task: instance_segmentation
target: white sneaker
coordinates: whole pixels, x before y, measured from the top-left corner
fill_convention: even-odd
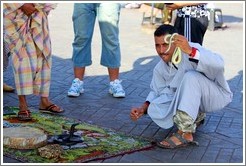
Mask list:
[[[68,91],[68,96],[77,97],[82,93],[84,93],[83,83],[84,82],[79,80],[81,79],[75,78],[73,81],[71,86],[69,90]]]
[[[125,97],[125,91],[124,91],[122,86],[121,83],[123,81],[121,81],[117,79],[115,80],[110,82],[110,84],[109,93],[111,94],[115,97]]]

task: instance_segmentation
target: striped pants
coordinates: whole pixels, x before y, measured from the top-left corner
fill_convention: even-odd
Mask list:
[[[201,46],[203,42],[203,38],[208,26],[208,17],[193,18],[187,17],[177,17],[174,25],[177,29],[179,34],[185,36],[190,42],[199,43]]]

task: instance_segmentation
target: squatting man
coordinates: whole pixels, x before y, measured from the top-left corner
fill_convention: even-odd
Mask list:
[[[131,119],[134,121],[138,120],[141,116],[148,113],[148,114],[156,124],[162,128],[166,129],[171,127],[175,124],[179,128],[177,132],[166,138],[162,141],[157,143],[158,146],[164,148],[174,148],[198,143],[193,140],[193,133],[195,133],[197,126],[204,120],[206,112],[219,111],[232,101],[232,93],[224,76],[224,62],[222,56],[207,49],[196,43],[189,42],[184,36],[177,34],[177,30],[173,26],[164,24],[157,28],[154,34],[155,47],[158,54],[161,59],[154,69],[152,80],[150,86],[150,91],[143,105],[138,108],[132,108],[130,115]],[[176,54],[177,48],[180,50],[180,54],[176,59],[172,60],[172,56]]]

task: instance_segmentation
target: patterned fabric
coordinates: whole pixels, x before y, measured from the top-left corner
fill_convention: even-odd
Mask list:
[[[194,133],[196,128],[196,124],[194,123],[194,119],[191,118],[193,117],[191,117],[185,112],[177,110],[176,115],[174,115],[173,120],[176,125],[177,125],[178,129],[184,132],[190,132]]]
[[[173,120],[175,124],[176,124],[178,129],[184,132],[190,132],[195,133],[197,125],[196,123],[200,122],[205,119],[206,115],[207,114],[203,112],[199,112],[196,120],[192,119],[192,117],[191,117],[185,112],[178,110],[177,111],[175,116],[174,114]]]
[[[3,43],[3,71],[5,71],[6,70],[8,66],[9,61],[8,57],[9,59],[9,49],[6,42],[4,40]]]
[[[51,10],[55,8],[57,4],[34,3],[35,8],[39,11],[34,13],[29,17],[23,13],[23,11],[19,8],[24,4],[20,3],[3,3],[4,25],[4,38],[8,44],[12,55],[13,67],[15,78],[15,83],[18,95],[24,95],[33,94],[40,95],[46,98],[49,94],[51,62],[51,43],[49,35],[48,21],[47,16]]]
[[[195,6],[186,6],[182,8],[178,9],[178,11],[177,16],[180,17],[185,17],[198,18],[207,16],[208,14],[206,7],[206,5],[197,5]]]

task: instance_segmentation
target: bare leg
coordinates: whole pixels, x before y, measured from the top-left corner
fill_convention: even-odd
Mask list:
[[[109,77],[110,81],[115,81],[113,80],[118,79],[119,75],[119,68],[108,68]]]
[[[19,101],[19,110],[17,118],[20,120],[27,121],[25,120],[29,120],[33,119],[31,117],[31,113],[28,108],[28,105],[27,104],[25,95],[18,95]]]
[[[28,104],[27,104],[25,95],[18,95],[19,101],[19,107],[20,111],[23,111],[28,110]]]
[[[85,67],[74,67],[74,74],[75,78],[80,78],[78,79],[83,80],[85,71]]]
[[[48,107],[53,104],[53,103],[49,101],[48,97],[41,97],[40,101],[40,105],[39,108],[44,109]],[[61,112],[61,108],[58,106],[56,106],[52,108],[52,110],[57,112]]]

